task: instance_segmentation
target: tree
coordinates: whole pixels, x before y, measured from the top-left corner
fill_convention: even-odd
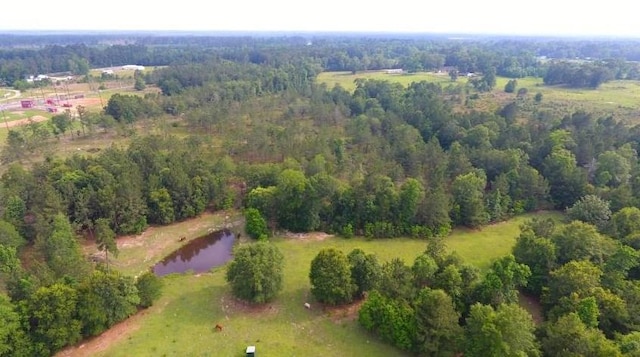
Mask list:
[[[410,267],[404,264],[402,260],[398,258],[395,258],[390,261],[382,265],[382,277],[378,289],[382,295],[395,299],[403,299],[406,301],[410,301],[414,292],[413,287],[413,275]]]
[[[406,302],[389,298],[382,295],[376,290],[373,290],[359,309],[358,314],[358,321],[364,328],[377,334],[381,340],[388,342],[402,349],[411,351],[416,349],[415,343],[416,329],[416,320],[414,311]]]
[[[226,279],[231,286],[233,294],[237,297],[248,302],[261,304],[272,301],[282,289],[283,283],[283,276],[284,257],[277,247],[266,242],[256,242],[258,243],[238,247],[234,249],[234,258],[227,268]]]
[[[545,304],[551,306],[557,303],[563,297],[570,296],[573,292],[582,297],[586,297],[591,295],[595,288],[600,287],[600,279],[603,273],[602,270],[589,261],[571,261],[566,264],[553,271],[550,273],[548,289],[545,296],[543,296]]]
[[[501,304],[495,311],[493,307],[477,303],[471,307],[470,314],[466,321],[465,334],[465,348],[464,355],[471,357],[498,356],[513,357],[528,356],[533,357],[541,355],[534,333],[535,326],[529,313],[516,304]]]
[[[452,185],[452,190],[454,206],[454,215],[456,223],[465,225],[471,227],[477,227],[486,223],[488,219],[484,203],[484,191],[486,184],[486,177],[473,172],[457,176]]]
[[[69,114],[68,113],[65,113],[61,114],[55,115],[51,118],[51,122],[53,126],[54,132],[54,134],[59,135],[57,134],[62,134],[64,135],[67,130],[71,127],[71,118]]]
[[[640,231],[640,209],[636,207],[626,207],[612,215],[611,221],[610,234],[615,238],[622,239]]]
[[[249,208],[245,210],[245,230],[249,236],[255,239],[261,240],[265,240],[268,238],[269,232],[266,221],[262,215],[257,209],[253,208]]]
[[[364,293],[374,289],[379,285],[382,273],[382,268],[378,262],[377,257],[373,254],[366,254],[360,249],[354,249],[347,255],[351,268],[351,276],[353,283],[357,286],[356,297],[360,297],[364,295]]]
[[[12,247],[17,249],[21,248],[25,243],[26,245],[26,240],[21,236],[12,224],[3,220],[0,220],[0,245],[4,245],[8,247]]]
[[[146,84],[143,78],[139,76],[135,78],[134,89],[137,91],[142,91],[146,88]]]
[[[537,92],[534,97],[534,101],[537,103],[538,103],[542,102],[543,98],[543,94],[541,92]]]
[[[593,225],[578,221],[574,221],[561,227],[556,232],[551,238],[556,247],[558,263],[563,264],[575,260],[588,260],[601,266],[609,256],[615,251],[616,245],[614,240],[608,237],[601,235]]]
[[[416,332],[417,350],[430,356],[443,356],[452,355],[458,352],[459,346],[458,346],[462,339],[463,331],[458,322],[460,315],[456,310],[453,302],[450,296],[443,290],[424,288],[419,293],[414,303],[415,307],[416,323]]]
[[[518,300],[518,289],[527,285],[528,279],[531,274],[530,268],[526,265],[517,263],[513,255],[508,255],[493,262],[490,269],[485,276],[484,280],[477,288],[478,301],[496,307],[506,303],[515,304]]]
[[[110,227],[109,224],[109,220],[102,218],[98,218],[95,223],[95,229],[96,241],[98,249],[105,252],[105,257],[107,269],[109,268],[109,259],[108,254],[111,253],[117,257],[118,251],[117,245],[115,239],[116,235]]]
[[[83,335],[88,336],[96,335],[104,331],[115,324],[125,319],[135,313],[140,302],[140,297],[133,278],[122,275],[115,271],[105,272],[100,270],[96,270],[89,276],[80,283],[77,290],[78,294],[77,315],[81,319]]]
[[[555,322],[549,323],[544,330],[544,336],[541,340],[543,350],[547,356],[566,357],[582,356],[601,357],[622,357],[620,351],[613,341],[607,340],[603,333],[597,329],[589,328],[581,321],[577,313],[571,313],[561,317]]]
[[[143,308],[147,308],[153,305],[154,302],[160,297],[163,284],[161,280],[157,276],[151,272],[146,272],[139,276],[138,276],[135,283],[137,288],[140,299],[139,306]]]
[[[457,81],[459,74],[457,70],[456,69],[453,69],[449,70],[448,74],[452,82],[453,80],[453,82]]]
[[[594,225],[599,229],[603,230],[611,217],[611,212],[608,201],[606,201],[595,195],[587,195],[578,200],[574,205],[567,209],[568,216],[573,220],[577,220]]]
[[[40,287],[25,303],[25,316],[28,320],[30,326],[29,333],[32,338],[36,355],[51,355],[63,347],[67,345],[75,343],[79,341],[81,337],[81,323],[76,317],[76,307],[78,299],[77,291],[70,287],[59,283],[46,287]]]
[[[513,254],[517,262],[527,265],[530,269],[531,273],[526,289],[537,296],[541,294],[543,287],[547,285],[549,273],[556,267],[556,246],[550,239],[543,236],[537,236],[531,228],[523,227],[521,233],[518,237],[515,245],[513,249]]]
[[[89,269],[88,263],[83,256],[80,245],[66,216],[62,214],[58,214],[53,217],[50,234],[46,237],[39,237],[36,245],[45,258],[47,264],[55,274],[56,277],[61,278],[67,276],[75,279],[78,281],[88,273]]]
[[[0,293],[0,357],[21,356],[33,355],[30,349],[30,342],[24,330],[21,325],[21,318],[15,306],[14,306],[6,295]]]
[[[351,302],[354,294],[357,290],[357,286],[353,283],[348,258],[340,251],[334,248],[322,249],[311,262],[311,267],[309,276],[311,284],[311,291],[314,296],[319,302],[331,305],[337,305]]]
[[[507,93],[514,93],[517,86],[517,80],[513,79],[510,79],[506,84],[504,90]]]

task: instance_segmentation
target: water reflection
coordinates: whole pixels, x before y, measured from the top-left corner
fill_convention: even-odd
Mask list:
[[[235,240],[235,235],[231,232],[227,230],[221,230],[195,239],[172,253],[153,267],[153,271],[157,276],[161,276],[173,273],[182,273],[191,270],[197,273],[209,271],[212,267],[223,265],[232,258],[232,251]]]

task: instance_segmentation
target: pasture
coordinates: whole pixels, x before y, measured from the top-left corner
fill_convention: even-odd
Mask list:
[[[272,240],[285,255],[285,286],[275,302],[262,306],[249,306],[234,299],[225,281],[225,267],[220,267],[203,274],[168,275],[162,278],[165,285],[162,296],[155,305],[115,327],[101,336],[78,347],[61,352],[58,356],[244,356],[243,352],[246,345],[256,345],[259,356],[405,356],[409,355],[379,341],[360,327],[357,322],[357,305],[340,308],[325,309],[316,303],[310,295],[309,274],[310,262],[321,249],[332,247],[347,253],[357,247],[368,253],[375,253],[382,263],[399,256],[408,266],[426,247],[426,241],[409,238],[369,240],[361,238],[346,239],[319,234],[303,234],[276,238]],[[150,233],[136,237],[127,237],[119,242],[120,254],[112,265],[130,274],[135,274],[158,261],[169,251],[179,246],[177,237],[185,233],[191,239],[212,227],[235,221],[239,217],[231,215],[228,219],[219,213],[168,227],[154,227]],[[485,227],[479,230],[457,229],[445,240],[449,250],[458,252],[464,260],[485,270],[493,259],[509,254],[522,223],[533,217],[560,219],[561,214],[549,212],[519,216],[509,221]],[[223,326],[223,331],[215,332],[216,323]],[[304,307],[305,301],[311,303],[311,310]],[[88,246],[86,250],[95,252],[95,247]]]
[[[577,89],[560,86],[544,86],[542,78],[531,77],[517,78],[517,88],[527,88],[528,93],[525,99],[521,101],[523,111],[535,112],[547,111],[557,116],[561,116],[580,110],[593,113],[597,117],[613,115],[617,119],[624,120],[635,125],[640,115],[640,81],[630,80],[616,80],[605,83],[596,89]],[[324,72],[319,74],[317,78],[318,83],[325,83],[330,89],[335,85],[339,85],[351,92],[355,89],[355,80],[359,78],[367,79],[386,80],[399,83],[406,86],[412,82],[425,81],[441,84],[444,89],[451,85],[470,86],[466,77],[459,77],[456,82],[452,82],[447,73],[422,72],[410,74],[388,74],[382,71],[370,71],[354,74],[347,72]],[[496,87],[489,93],[481,93],[479,98],[470,105],[477,110],[481,109],[496,110],[506,103],[516,100],[516,94],[505,93],[504,88],[509,78],[497,76],[496,81]],[[533,98],[538,91],[544,96],[541,103],[533,104]]]

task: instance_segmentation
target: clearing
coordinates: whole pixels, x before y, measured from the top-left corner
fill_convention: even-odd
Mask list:
[[[278,298],[272,303],[256,307],[242,303],[233,298],[225,280],[225,267],[219,267],[202,274],[173,274],[161,278],[165,285],[162,296],[155,305],[118,326],[114,332],[107,331],[102,335],[59,353],[58,356],[207,356],[211,355],[240,356],[247,345],[256,345],[259,356],[328,356],[332,355],[403,356],[407,354],[383,343],[360,327],[357,322],[357,304],[338,309],[323,308],[311,298],[308,278],[310,262],[321,249],[334,247],[346,253],[358,247],[368,253],[375,253],[382,262],[398,257],[410,264],[425,249],[426,241],[405,238],[372,240],[360,238],[345,239],[321,234],[307,235],[292,235],[272,239],[285,256],[285,286]],[[178,237],[184,235],[192,239],[215,227],[238,223],[232,214],[206,214],[196,219],[166,227],[155,227],[141,235],[119,240],[120,254],[113,265],[129,274],[135,274],[145,269],[179,246]],[[449,249],[457,251],[466,261],[486,270],[491,260],[509,253],[522,223],[533,217],[551,217],[559,220],[561,213],[541,212],[522,216],[478,230],[456,230],[445,240]],[[224,326],[223,331],[215,332],[216,323]],[[304,302],[309,302],[313,308],[305,309]],[[86,246],[87,251],[95,250],[94,246]]]

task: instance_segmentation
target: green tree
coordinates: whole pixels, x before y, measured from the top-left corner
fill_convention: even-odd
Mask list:
[[[146,272],[141,275],[137,277],[135,282],[138,292],[140,299],[139,306],[143,308],[147,308],[153,305],[154,302],[160,297],[163,284],[161,280],[157,276],[151,272]]]
[[[108,272],[96,270],[78,285],[78,302],[77,307],[78,315],[82,323],[82,331],[85,336],[91,336],[99,334],[115,324],[125,319],[135,313],[140,302],[140,298],[134,280],[130,277],[124,276],[114,271]]]
[[[21,324],[21,317],[15,306],[14,306],[6,295],[0,293],[0,357],[21,356],[27,356],[32,355],[32,351],[30,351],[30,341]]]
[[[78,298],[77,291],[71,287],[61,284],[55,284],[51,286],[39,288],[25,303],[25,316],[30,323],[29,334],[32,338],[34,345],[34,350],[36,355],[48,356],[53,354],[63,347],[78,342],[81,337],[81,323],[76,317],[76,309]]]
[[[528,356],[533,357],[541,355],[539,346],[534,333],[535,326],[529,313],[516,304],[502,304],[495,310],[491,306],[475,304],[471,307],[470,316],[466,319],[465,336],[465,348],[464,355],[471,357],[499,356],[512,357]]]
[[[28,242],[23,238],[12,224],[4,220],[0,220],[0,244],[9,247],[13,247],[17,249],[21,248],[25,244]]]
[[[357,286],[356,297],[362,297],[366,291],[368,292],[376,288],[380,282],[382,273],[382,269],[375,254],[365,254],[365,252],[360,249],[354,249],[349,253],[347,257],[349,261],[351,269],[351,276],[353,283]]]
[[[406,265],[400,258],[395,258],[390,261],[383,264],[381,280],[378,289],[382,295],[395,299],[402,299],[406,301],[410,301],[414,292],[413,285],[413,275],[410,267]]]
[[[66,216],[62,214],[58,214],[53,217],[53,221],[51,227],[51,233],[46,237],[40,237],[36,245],[38,249],[45,258],[47,265],[54,273],[56,277],[61,278],[67,276],[75,279],[79,281],[89,272],[89,266],[82,253],[80,245]]]
[[[551,238],[557,248],[556,252],[559,265],[575,260],[588,260],[601,266],[609,256],[614,253],[616,246],[615,241],[608,237],[601,235],[593,225],[578,221],[574,221],[559,228]]]
[[[463,336],[463,331],[458,322],[460,315],[456,310],[453,302],[450,296],[442,290],[433,290],[425,288],[420,291],[415,301],[416,331],[417,350],[430,356],[451,356],[460,350],[459,344],[462,340]]]
[[[600,286],[600,280],[603,273],[602,270],[589,261],[571,261],[566,264],[554,270],[550,273],[548,289],[543,297],[545,305],[551,306],[555,304],[563,297],[567,297],[574,293],[578,294],[578,296],[585,297],[590,296],[596,288]]]
[[[95,234],[97,246],[99,250],[105,252],[105,257],[107,269],[109,268],[109,258],[108,254],[111,253],[117,258],[119,252],[117,246],[115,239],[116,235],[110,227],[108,219],[102,218],[98,218],[95,223]]]
[[[517,80],[513,79],[510,79],[506,84],[504,88],[504,91],[507,93],[514,93],[517,86]]]
[[[527,285],[528,279],[531,274],[530,268],[526,264],[517,263],[513,255],[508,255],[493,262],[484,279],[477,288],[478,301],[496,307],[506,303],[513,304],[518,302],[518,289]]]
[[[594,225],[601,230],[605,228],[611,216],[610,203],[595,195],[587,195],[578,200],[574,205],[567,209],[567,215],[573,220],[577,220]]]
[[[314,296],[319,302],[331,305],[337,305],[347,303],[352,301],[354,293],[357,291],[357,287],[353,282],[351,275],[351,271],[347,257],[339,250],[332,248],[328,248],[320,251],[312,261],[309,277],[311,284],[311,291]]]
[[[581,321],[577,313],[571,313],[561,317],[556,322],[548,324],[544,331],[544,336],[541,340],[542,347],[545,355],[560,357],[589,356],[592,357],[622,357],[620,351],[613,341],[607,340],[603,333],[597,329],[589,328]]]
[[[146,90],[146,84],[143,78],[139,76],[135,78],[134,89],[137,91],[143,91],[145,88]]]
[[[269,232],[266,221],[262,215],[257,209],[253,208],[249,208],[245,210],[245,230],[249,236],[255,239],[261,240],[265,240],[268,238]]]
[[[70,128],[72,124],[70,115],[67,113],[61,113],[63,114],[54,115],[51,119],[51,123],[53,126],[54,134],[58,135],[60,134],[64,135],[69,128]]]
[[[640,209],[636,207],[626,207],[613,214],[611,221],[610,233],[614,238],[623,239],[634,233],[640,232]]]
[[[531,227],[523,227],[521,233],[518,237],[515,245],[513,249],[513,254],[517,262],[527,265],[532,273],[525,289],[537,296],[541,294],[543,287],[547,285],[549,274],[557,265],[556,248],[555,244],[548,238],[541,236],[537,236]]]
[[[453,210],[456,223],[471,227],[477,227],[487,223],[488,219],[484,203],[484,191],[486,184],[486,176],[473,172],[456,177],[452,185],[452,190],[454,206]]]
[[[265,303],[273,300],[282,289],[284,276],[283,275],[284,257],[277,247],[271,244],[264,242],[257,243],[238,247],[234,250],[234,258],[227,268],[226,279],[231,286],[233,294],[239,298],[254,303]]]
[[[430,285],[431,285],[439,268],[434,258],[424,253],[415,259],[413,266],[411,268],[413,275],[414,286],[419,289],[421,289]]]
[[[542,102],[543,98],[543,94],[541,92],[537,92],[534,97],[534,101],[537,103],[538,103]]]
[[[382,295],[376,290],[373,290],[362,305],[358,312],[358,321],[364,328],[377,334],[381,340],[388,342],[404,350],[415,351],[416,321],[415,314],[413,310],[406,302],[389,298]]]

